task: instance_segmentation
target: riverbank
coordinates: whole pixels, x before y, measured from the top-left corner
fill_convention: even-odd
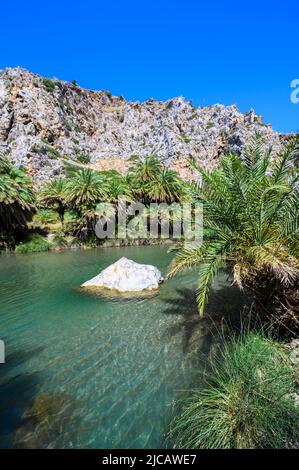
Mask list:
[[[115,248],[135,246],[168,246],[174,245],[177,241],[169,239],[112,239],[91,241],[84,243],[73,237],[65,238],[62,240],[55,240],[55,234],[49,233],[47,237],[40,236],[34,237],[26,242],[18,244],[15,248],[8,248],[0,250],[0,255],[13,253],[18,254],[22,254],[40,252],[56,252],[74,250],[87,250],[95,248]]]

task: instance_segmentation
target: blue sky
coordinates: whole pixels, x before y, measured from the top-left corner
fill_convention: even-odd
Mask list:
[[[53,76],[66,80],[76,79],[81,86],[94,89],[108,89],[114,94],[122,94],[126,99],[143,101],[151,97],[162,100],[181,95],[201,106],[217,103],[230,104],[235,103],[243,112],[252,107],[279,131],[299,131],[299,104],[292,104],[290,100],[290,82],[299,77],[299,0],[262,1],[252,0],[248,2],[235,1],[155,0],[113,0],[57,1],[16,0],[12,2],[1,2],[0,18],[1,22],[0,68],[19,65],[45,76]]]

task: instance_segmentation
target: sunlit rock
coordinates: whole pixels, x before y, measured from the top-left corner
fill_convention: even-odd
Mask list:
[[[281,134],[273,130],[270,125],[261,125],[261,118],[251,110],[244,115],[239,111],[235,105],[225,106],[219,104],[195,107],[181,96],[164,101],[150,99],[142,103],[127,101],[122,97],[113,95],[106,91],[90,91],[74,84],[56,79],[47,79],[21,68],[8,68],[0,72],[0,149],[5,150],[16,166],[22,166],[33,178],[37,186],[60,174],[64,174],[66,160],[72,161],[72,165],[80,165],[79,155],[88,156],[91,166],[100,170],[114,169],[124,174],[131,165],[131,157],[136,154],[143,160],[148,154],[150,148],[157,149],[157,156],[167,166],[177,171],[184,179],[191,180],[198,178],[198,173],[190,163],[190,159],[209,168],[217,166],[221,154],[226,153],[242,154],[244,147],[256,132],[261,133],[268,146],[272,144],[274,153],[281,149]]]
[[[124,257],[123,257],[116,262],[105,269],[99,274],[93,278],[85,282],[81,287],[95,287],[104,288],[121,292],[138,292],[146,290],[151,290],[158,289],[159,285],[163,280],[161,272],[155,267],[151,265],[139,264]]]

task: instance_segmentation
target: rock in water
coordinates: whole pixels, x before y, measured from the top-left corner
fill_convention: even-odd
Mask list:
[[[158,289],[159,285],[163,280],[161,272],[155,267],[151,265],[140,264],[124,257],[123,257],[116,262],[105,269],[98,275],[82,284],[81,287],[97,287],[104,288],[121,292],[138,292],[146,290],[151,290]]]

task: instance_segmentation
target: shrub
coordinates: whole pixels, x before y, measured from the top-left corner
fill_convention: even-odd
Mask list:
[[[15,251],[17,253],[22,254],[26,253],[39,252],[48,251],[52,246],[52,244],[48,242],[45,238],[38,234],[32,234],[26,242],[16,246]]]
[[[44,148],[47,153],[48,157],[51,159],[57,159],[61,158],[61,155],[59,151],[54,147],[46,144]]]
[[[80,219],[80,217],[77,211],[70,209],[66,211],[65,215],[65,219],[66,223],[78,220]]]
[[[110,100],[112,100],[112,93],[106,90],[103,91]]]
[[[59,219],[58,215],[54,210],[48,209],[39,209],[35,216],[34,217],[34,222],[37,223],[44,224],[55,223],[59,221]]]
[[[83,164],[89,164],[90,162],[90,156],[82,154],[77,157],[77,161]]]
[[[123,123],[125,118],[125,115],[122,113],[118,115],[118,119],[120,123]]]
[[[190,137],[186,136],[188,135],[182,134],[181,133],[181,138],[183,141],[183,142],[187,144],[190,143],[191,140]]]
[[[50,208],[54,209],[57,213],[59,217],[61,223],[63,224],[64,220],[64,215],[67,208],[67,199],[66,184],[65,179],[59,178],[50,181],[46,186],[41,189],[39,196],[40,203],[46,207],[46,208]]]
[[[43,80],[43,84],[45,88],[48,91],[46,92],[50,92],[52,93],[54,91],[55,87],[55,82],[52,80],[48,78],[44,78]]]
[[[59,230],[55,235],[53,239],[53,242],[54,246],[67,247],[68,247],[68,242],[66,238],[66,234],[64,230]]]
[[[287,355],[282,346],[266,338],[262,334],[252,332],[240,338],[224,345],[218,358],[212,365],[212,370],[207,375],[207,384],[194,391],[184,404],[181,414],[175,419],[173,425],[174,443],[175,447],[190,448],[273,448],[290,447],[298,443],[299,435],[299,408],[295,403],[292,393],[294,389],[294,382],[293,371]]]

